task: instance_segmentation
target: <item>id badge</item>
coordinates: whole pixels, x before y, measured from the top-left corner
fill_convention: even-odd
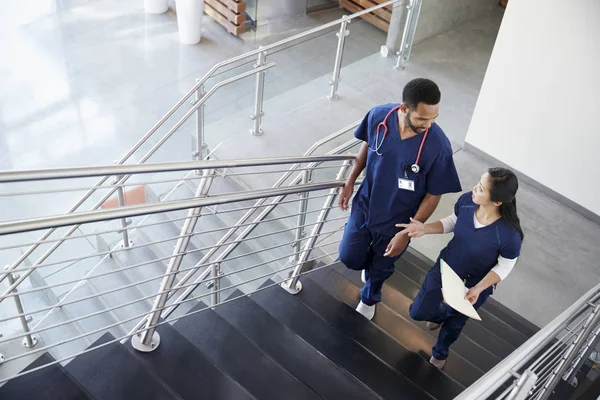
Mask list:
[[[414,181],[409,179],[405,179],[399,178],[398,181],[398,185],[399,189],[411,191],[415,191],[415,185]]]

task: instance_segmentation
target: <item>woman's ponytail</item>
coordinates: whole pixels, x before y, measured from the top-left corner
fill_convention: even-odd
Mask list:
[[[520,224],[520,220],[518,216],[517,209],[516,195],[518,188],[518,179],[512,171],[504,168],[490,168],[488,171],[493,183],[491,190],[491,201],[496,202],[501,202],[500,211],[502,218],[516,230],[518,231],[522,241],[524,238],[524,234]]]

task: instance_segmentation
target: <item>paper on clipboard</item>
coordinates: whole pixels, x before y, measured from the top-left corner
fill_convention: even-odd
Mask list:
[[[444,301],[455,310],[473,319],[481,321],[480,317],[475,309],[468,300],[465,299],[465,295],[468,290],[461,279],[454,271],[444,260],[440,260],[440,264],[442,284],[442,292]]]

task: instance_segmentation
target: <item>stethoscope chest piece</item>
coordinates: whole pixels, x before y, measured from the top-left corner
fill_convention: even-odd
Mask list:
[[[416,174],[420,172],[420,168],[418,164],[413,164],[411,167],[411,171]]]

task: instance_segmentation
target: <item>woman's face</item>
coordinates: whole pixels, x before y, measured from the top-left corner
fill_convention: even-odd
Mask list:
[[[490,191],[492,183],[488,171],[481,176],[481,177],[478,183],[473,187],[472,194],[472,198],[474,203],[478,205],[485,206],[492,204],[491,199],[491,195]]]

